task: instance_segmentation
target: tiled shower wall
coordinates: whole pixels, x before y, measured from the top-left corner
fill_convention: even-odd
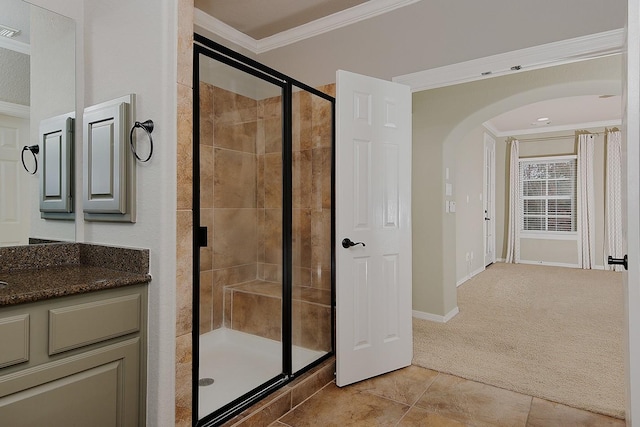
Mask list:
[[[279,283],[282,279],[282,127],[280,98],[270,98],[258,101],[200,82],[201,170],[201,223],[208,228],[209,247],[201,249],[200,333],[224,326],[231,327],[231,318],[236,319],[232,327],[278,340],[281,318],[279,296],[272,293],[273,287],[260,286],[228,287],[232,285],[258,280]],[[294,286],[299,288],[294,294],[294,343],[316,349],[330,351],[331,227],[331,103],[306,92],[295,92],[293,100],[293,244]],[[253,325],[243,325],[237,320],[249,318],[248,313],[239,313],[238,310],[250,311]],[[322,89],[332,92],[333,85]],[[306,287],[310,292],[301,292]]]
[[[331,201],[332,129],[331,103],[319,97],[304,91],[294,93],[293,99],[293,247],[294,285],[303,286],[326,290],[331,290]],[[333,84],[319,89],[333,95]]]
[[[256,280],[258,247],[256,154],[257,130],[257,101],[201,82],[200,87],[201,102],[200,109],[200,186],[201,224],[208,229],[208,246],[201,249],[200,272],[200,333],[223,327],[223,290],[227,285]]]

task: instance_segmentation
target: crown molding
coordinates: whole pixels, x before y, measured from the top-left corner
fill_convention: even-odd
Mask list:
[[[538,128],[532,128],[504,131],[498,131],[489,121],[483,123],[483,126],[494,135],[497,137],[505,137],[540,134],[553,132],[572,131],[581,129],[602,128],[616,126],[620,126],[622,123],[620,119],[613,119],[615,120],[596,121],[554,126],[546,126]]]
[[[420,0],[370,0],[350,8],[316,20],[289,30],[284,31],[269,37],[264,38],[258,41],[258,53],[262,53],[335,30],[394,10],[415,3]]]
[[[410,86],[413,92],[437,88],[462,83],[485,79],[514,73],[570,63],[622,53],[625,41],[624,28],[608,31],[546,44],[454,64],[394,77],[393,81]]]
[[[259,40],[254,39],[219,20],[196,8],[194,15],[194,23],[204,29],[209,31],[254,53],[259,54],[309,38],[329,32],[394,10],[421,1],[419,0],[369,0],[369,1],[345,10]]]
[[[499,137],[499,134],[503,132],[500,131],[496,128],[495,127],[491,121],[487,121],[483,123],[484,128],[488,131],[489,131],[492,136],[495,137]]]
[[[194,14],[194,24],[219,36],[233,43],[254,53],[257,53],[258,49],[258,42],[254,39],[219,20],[207,14],[199,9],[195,9]]]
[[[3,48],[21,53],[28,55],[30,55],[30,45],[26,43],[14,40],[4,37],[0,37],[0,48]]]
[[[0,114],[4,114],[10,116],[29,119],[30,115],[30,107],[24,105],[6,102],[4,101],[0,101]]]

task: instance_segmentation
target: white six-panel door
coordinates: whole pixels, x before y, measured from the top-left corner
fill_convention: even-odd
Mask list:
[[[484,137],[484,179],[483,200],[484,226],[483,230],[484,234],[484,265],[487,266],[495,261],[495,191],[495,140],[485,132]]]
[[[410,365],[412,358],[411,244],[411,92],[407,86],[338,70],[336,91],[337,111],[336,133],[337,137],[336,160],[336,293],[336,321],[337,385],[342,386]],[[346,248],[341,243],[346,237],[357,245]]]
[[[28,240],[30,219],[30,204],[31,200],[29,184],[31,176],[23,168],[21,160],[22,147],[29,144],[29,120],[0,114],[0,246],[19,245],[26,244]],[[25,161],[30,168],[34,166],[30,151],[25,156]]]
[[[625,292],[625,305],[626,323],[624,328],[626,356],[626,406],[625,417],[627,426],[640,426],[640,353],[640,196],[640,30],[640,0],[628,0],[626,45],[627,53],[624,63],[626,67],[623,79],[623,146],[622,151],[623,179],[622,200],[623,210],[623,248],[628,256],[628,271],[623,272],[623,280]]]

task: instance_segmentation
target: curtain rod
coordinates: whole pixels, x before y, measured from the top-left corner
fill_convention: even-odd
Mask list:
[[[550,140],[571,139],[575,139],[577,135],[578,134],[572,134],[574,135],[569,135],[551,136],[547,137],[529,138],[525,138],[521,139],[517,138],[510,138],[512,139],[516,139],[520,142],[530,142],[545,141]],[[588,133],[592,135],[598,136],[601,134],[599,133]]]

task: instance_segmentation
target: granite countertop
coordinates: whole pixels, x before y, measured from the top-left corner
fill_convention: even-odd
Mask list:
[[[13,249],[0,249],[0,282],[6,282],[6,286],[0,285],[0,307],[38,301],[53,298],[151,282],[151,277],[148,273],[148,251],[126,248],[119,248],[82,244],[70,244],[45,247],[28,247]]]
[[[13,272],[0,273],[0,281],[7,282],[8,286],[0,287],[0,306],[11,305],[32,302],[51,298],[131,285],[146,283],[150,281],[150,276],[146,274],[133,273],[86,265],[69,265],[27,270],[20,270]]]

